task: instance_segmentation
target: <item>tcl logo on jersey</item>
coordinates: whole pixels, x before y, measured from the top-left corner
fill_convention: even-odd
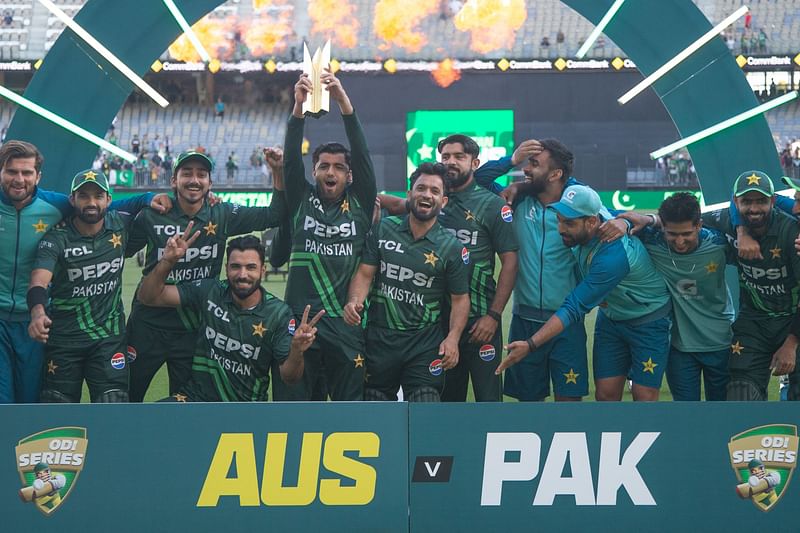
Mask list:
[[[362,458],[379,458],[380,436],[371,432],[335,432],[326,437],[321,433],[303,433],[300,437],[300,450],[287,452],[290,435],[286,433],[267,433],[266,438],[266,449],[257,456],[254,433],[221,433],[197,502],[197,507],[217,507],[221,496],[230,499],[226,504],[245,506],[309,506],[318,498],[321,504],[328,506],[356,506],[367,505],[374,499],[377,479],[376,469]],[[284,484],[284,471],[300,473],[295,483]],[[287,457],[299,456],[299,465],[287,464]],[[263,457],[263,472],[259,488],[258,465]],[[292,435],[291,444],[297,443],[297,435]],[[230,475],[231,465],[235,465],[234,475]]]
[[[163,235],[170,236],[181,235],[183,231],[179,225],[153,225],[153,229],[157,235]]]
[[[244,343],[234,338],[219,333],[209,326],[206,326],[205,334],[207,339],[211,342],[214,347],[229,353],[237,353],[243,357],[248,359],[257,360],[260,353],[261,346],[255,347],[250,344]]]
[[[78,257],[92,254],[94,252],[86,246],[84,245],[80,247],[68,248],[64,249],[64,255],[66,258],[71,257]]]
[[[394,251],[403,255],[405,252],[402,246],[402,243],[396,241],[383,239],[378,239],[378,248],[385,249],[389,251]]]
[[[190,262],[196,259],[205,260],[216,258],[218,257],[218,244],[213,244],[200,247],[191,247],[186,250],[186,255],[177,261],[180,263],[185,263]],[[158,260],[161,260],[164,254],[164,248],[159,247],[157,251],[157,256]]]
[[[328,238],[335,237],[351,237],[357,235],[355,221],[346,222],[339,225],[327,225],[318,221],[314,218],[306,214],[303,227],[304,230],[311,230],[315,236]]]
[[[470,256],[469,252],[465,246],[462,250],[461,255],[463,263],[468,265],[470,261]]]
[[[401,282],[410,280],[415,286],[430,288],[436,276],[430,276],[424,273],[416,272],[410,268],[383,261],[381,261],[380,267],[380,271],[386,278],[396,280]]]
[[[121,269],[123,265],[123,258],[119,257],[109,262],[102,262],[95,264],[85,266],[81,268],[71,268],[67,269],[67,273],[69,281],[97,279],[108,273],[115,273]]]
[[[456,230],[451,228],[446,228],[449,232],[453,234],[462,244],[467,245],[476,245],[478,238],[478,231],[471,231],[467,229]]]
[[[509,223],[513,221],[513,211],[510,206],[506,205],[504,205],[501,209],[501,216],[502,218],[505,222]]]

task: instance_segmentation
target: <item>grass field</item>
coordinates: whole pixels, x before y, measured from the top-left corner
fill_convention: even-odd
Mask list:
[[[130,304],[137,284],[141,276],[141,269],[137,264],[135,259],[131,258],[126,261],[123,278],[123,300],[126,305],[126,311],[130,309]],[[168,379],[165,365],[156,375],[145,397],[145,401],[154,401],[168,396]],[[263,285],[267,290],[283,299],[285,287],[285,282],[282,275],[272,275]],[[586,325],[588,341],[589,366],[591,370],[593,336],[596,310],[586,317]],[[511,319],[511,307],[510,302],[503,314],[503,333],[505,338]],[[776,377],[772,379],[769,389],[769,397],[774,400],[778,398],[778,382]],[[661,390],[661,401],[667,401],[673,400],[664,379]],[[589,383],[590,393],[586,400],[594,402],[594,384],[590,378]],[[626,390],[624,394],[624,401],[632,401],[630,393]],[[83,402],[88,401],[88,391],[84,385]],[[504,401],[517,401],[514,399],[506,396]],[[472,392],[470,388],[468,400],[472,401]]]

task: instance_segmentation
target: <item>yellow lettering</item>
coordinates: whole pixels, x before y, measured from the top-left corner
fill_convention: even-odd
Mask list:
[[[323,460],[324,467],[332,472],[355,481],[353,486],[342,487],[341,479],[324,479],[320,481],[319,497],[321,502],[326,505],[365,505],[373,501],[376,485],[376,471],[372,466],[355,460],[345,455],[345,451],[358,451],[358,457],[379,457],[380,440],[377,434],[369,432],[354,432],[352,433],[333,433],[326,439]]]
[[[224,433],[221,434],[196,506],[201,507],[213,507],[217,505],[220,496],[239,496],[240,506],[259,506],[258,486],[253,433]],[[228,478],[227,474],[233,462],[235,462],[236,477]]]
[[[268,433],[265,457],[265,464],[262,482],[261,499],[265,505],[282,506],[295,505],[299,506],[311,504],[315,500],[322,447],[322,433],[304,433],[302,443],[297,486],[293,487],[283,487],[283,477],[288,436],[288,433]]]

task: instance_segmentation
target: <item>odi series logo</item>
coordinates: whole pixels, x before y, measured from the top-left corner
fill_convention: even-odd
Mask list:
[[[728,445],[732,466],[740,483],[736,487],[737,494],[743,499],[749,499],[761,510],[766,512],[771,510],[783,496],[788,486],[797,463],[798,441],[797,427],[793,425],[776,425],[758,426],[733,436]]]
[[[22,502],[32,502],[44,515],[50,515],[59,507],[71,492],[85,463],[86,451],[88,446],[87,429],[79,427],[60,427],[46,430],[21,439],[15,449],[18,470],[23,487],[18,491]]]

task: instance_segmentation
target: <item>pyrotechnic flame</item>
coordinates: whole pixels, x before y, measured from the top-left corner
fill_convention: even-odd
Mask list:
[[[390,45],[401,47],[411,52],[419,52],[427,42],[425,34],[416,30],[416,26],[426,17],[438,11],[440,5],[438,1],[430,0],[379,0],[375,6],[374,25],[376,35],[388,43],[380,46],[384,49],[388,49]]]
[[[191,27],[209,54],[214,59],[228,60],[233,54],[233,45],[228,35],[231,27],[235,25],[235,20],[231,17],[223,19],[206,16]],[[169,46],[168,51],[172,58],[179,61],[194,62],[201,62],[201,58],[187,37],[183,34]]]
[[[471,32],[470,47],[473,51],[480,53],[487,53],[492,51],[511,48],[514,42],[516,32],[524,23],[527,17],[527,11],[524,0],[467,0],[460,11],[455,15],[454,22],[457,29]]]
[[[319,38],[323,43],[325,39],[330,39],[334,45],[346,48],[353,48],[358,42],[358,30],[360,25],[356,15],[355,8],[348,0],[309,0],[308,11],[313,24],[311,34]]]
[[[446,88],[461,78],[461,73],[459,69],[455,68],[452,60],[448,58],[440,62],[435,70],[431,71],[431,76],[436,84],[443,88]]]
[[[292,26],[291,15],[287,12],[280,13],[253,18],[243,30],[242,39],[254,56],[263,56],[280,53],[286,50],[289,38],[292,34]]]

